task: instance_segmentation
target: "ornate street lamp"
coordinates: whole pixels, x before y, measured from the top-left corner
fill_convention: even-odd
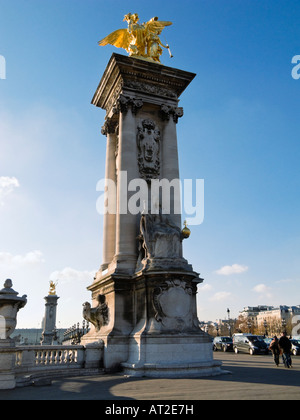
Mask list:
[[[286,333],[286,320],[283,318],[281,322],[282,324],[283,331]]]
[[[265,336],[268,336],[268,333],[267,329],[268,325],[266,319],[265,319],[263,323],[265,330]]]
[[[227,309],[228,321],[230,318],[230,310],[228,307]]]
[[[247,322],[247,323],[249,334],[251,334],[251,330],[252,324],[249,318]]]
[[[227,325],[228,326],[229,334],[230,338],[232,336],[231,331],[231,326],[229,322]]]

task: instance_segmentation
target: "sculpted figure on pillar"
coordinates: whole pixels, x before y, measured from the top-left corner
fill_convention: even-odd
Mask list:
[[[154,258],[164,258],[173,259],[180,258],[181,254],[181,246],[182,236],[180,228],[176,226],[164,215],[160,212],[159,214],[142,214],[140,222],[140,238],[142,245],[142,253],[145,258],[153,259]]]
[[[103,294],[99,294],[97,300],[98,300],[98,304],[95,308],[91,308],[91,306],[89,302],[85,302],[83,305],[83,318],[87,321],[92,323],[97,331],[99,331],[100,330],[102,326],[104,326],[108,324],[109,314],[109,309],[106,302],[106,298]]]
[[[116,47],[125,49],[130,56],[158,63],[160,63],[160,57],[163,52],[162,47],[169,50],[170,57],[173,57],[170,50],[169,45],[165,45],[161,42],[160,37],[162,30],[167,26],[172,25],[172,22],[166,21],[159,21],[158,17],[154,17],[145,23],[139,23],[139,16],[135,13],[133,14],[129,13],[124,16],[124,21],[127,21],[128,25],[128,29],[119,29],[113,32],[97,43],[98,45],[103,46],[110,44]]]

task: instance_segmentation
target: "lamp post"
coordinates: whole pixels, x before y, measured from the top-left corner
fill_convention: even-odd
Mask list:
[[[247,322],[247,323],[249,334],[251,334],[251,330],[252,324],[249,318]]]
[[[281,322],[282,324],[283,331],[286,333],[286,320],[283,318]]]
[[[230,310],[231,309],[227,308],[228,322],[229,335],[231,338],[231,331],[230,316]]]
[[[266,319],[265,319],[263,323],[265,330],[265,336],[267,337],[268,336],[268,332],[267,329],[268,325]]]

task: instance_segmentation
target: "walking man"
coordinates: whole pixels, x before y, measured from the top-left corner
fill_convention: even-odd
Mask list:
[[[287,336],[286,331],[285,331],[281,334],[281,338],[279,340],[279,346],[283,359],[283,360],[285,367],[290,368],[292,364],[291,357],[291,350],[292,346],[290,341]]]
[[[280,354],[279,341],[277,337],[278,336],[274,336],[274,337],[270,344],[269,349],[272,353],[274,358],[274,361],[277,367],[279,366],[279,358]]]

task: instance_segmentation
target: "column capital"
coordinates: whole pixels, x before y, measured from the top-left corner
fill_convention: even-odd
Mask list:
[[[116,104],[113,108],[113,112],[119,112],[123,113],[128,111],[130,105],[134,115],[136,115],[138,111],[143,105],[143,100],[138,98],[133,98],[129,96],[122,94],[121,93],[118,99],[117,98]]]
[[[168,105],[162,104],[160,110],[160,115],[163,121],[169,121],[170,117],[172,116],[174,122],[177,123],[179,118],[183,116],[183,108],[181,107],[173,107]]]
[[[109,134],[113,134],[116,132],[116,128],[118,124],[118,120],[111,118],[106,118],[104,124],[101,129],[101,133],[106,136]]]

